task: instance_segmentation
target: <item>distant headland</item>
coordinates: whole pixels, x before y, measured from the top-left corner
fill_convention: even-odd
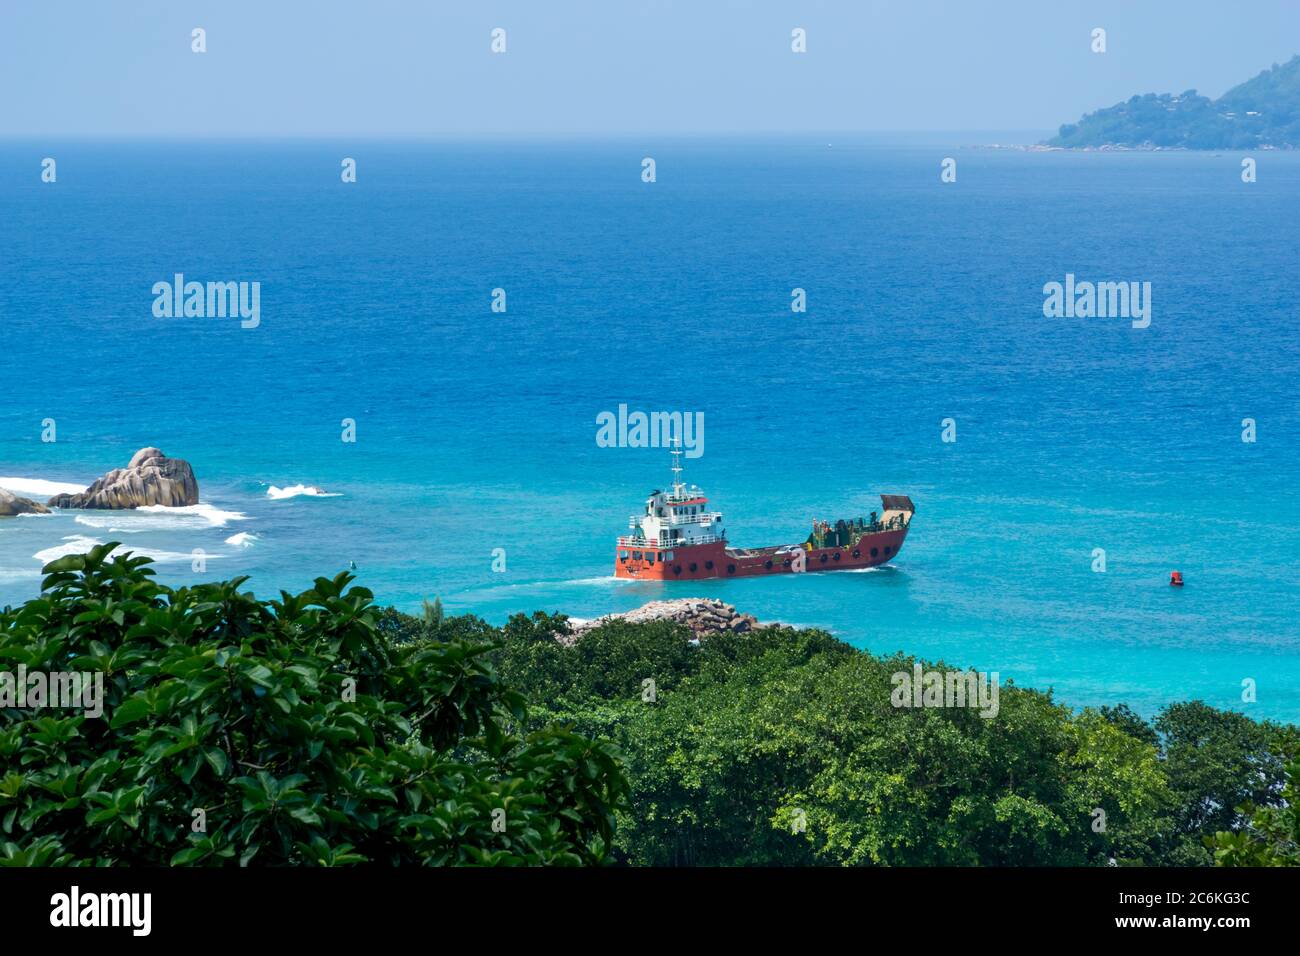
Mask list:
[[[1276,65],[1231,89],[1215,101],[1189,90],[1180,94],[1137,94],[1125,102],[1084,115],[1077,123],[1062,125],[1057,135],[1042,146],[1079,149],[1290,149],[1300,147],[1300,54],[1282,66]]]

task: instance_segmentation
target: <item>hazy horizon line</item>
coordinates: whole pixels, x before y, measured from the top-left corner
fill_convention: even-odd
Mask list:
[[[232,132],[208,133],[165,133],[143,132],[120,133],[40,132],[0,132],[0,142],[26,141],[52,139],[91,141],[286,141],[353,140],[414,141],[481,139],[517,139],[521,140],[671,138],[691,139],[756,137],[790,139],[838,137],[876,137],[1001,136],[1034,138],[1034,142],[1056,134],[1057,130],[1016,128],[1000,129],[919,129],[836,129],[797,131],[774,129],[721,130],[620,130],[516,131],[480,130],[421,133],[403,132],[367,132],[353,133],[337,131],[278,133]]]

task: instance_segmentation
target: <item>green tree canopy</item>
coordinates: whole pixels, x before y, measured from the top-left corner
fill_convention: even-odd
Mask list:
[[[0,862],[23,865],[342,864],[362,862],[440,864],[585,864],[605,859],[626,786],[614,749],[561,728],[523,729],[524,699],[501,683],[489,662],[492,644],[474,639],[392,641],[383,636],[369,590],[351,585],[351,575],[317,579],[309,591],[266,602],[241,589],[244,579],[171,590],[155,581],[147,558],[112,555],[115,543],[48,564],[40,598],[0,613],[0,659],[8,670],[101,672],[106,692],[102,719],[76,711],[0,708]]]
[[[631,807],[620,816],[615,844],[621,861],[655,865],[1009,865],[1210,864],[1203,839],[1220,828],[1236,832],[1248,819],[1232,809],[1246,796],[1276,806],[1281,798],[1281,758],[1295,731],[1195,702],[1166,708],[1153,725],[1124,705],[1074,712],[1045,693],[1003,684],[998,715],[988,720],[971,708],[898,709],[891,704],[892,674],[913,668],[910,656],[883,658],[856,650],[822,631],[773,628],[708,636],[694,648],[680,626],[612,621],[565,645],[551,639],[563,626],[553,617],[512,618],[494,655],[501,673],[529,699],[537,726],[562,720],[584,735],[611,739],[622,751],[631,785]],[[646,680],[655,682],[653,700],[645,695]]]
[[[1300,55],[1281,65],[1277,65],[1234,87],[1216,101],[1200,95],[1193,88],[1177,95],[1148,93],[1083,116],[1077,123],[1063,125],[1049,144],[1062,147],[1139,146],[1198,149],[1251,149],[1266,146],[1283,148],[1300,146]]]

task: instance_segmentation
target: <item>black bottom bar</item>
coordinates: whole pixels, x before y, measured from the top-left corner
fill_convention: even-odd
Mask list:
[[[1058,870],[890,869],[836,870],[349,870],[0,870],[0,911],[9,941],[47,933],[56,938],[143,940],[196,943],[211,939],[337,943],[407,936],[446,942],[478,925],[486,940],[591,930],[660,936],[672,926],[725,924],[739,937],[780,924],[859,934],[910,930],[954,943],[965,933],[1052,931],[1064,940],[1099,936],[1185,939],[1193,935],[1224,942],[1276,935],[1292,925],[1300,878],[1296,870],[1146,869]],[[144,924],[143,896],[137,908],[127,908],[127,898],[97,894],[148,894],[148,937],[136,937],[131,924]],[[75,885],[78,921],[117,918],[117,927],[52,926],[51,917],[70,925]]]

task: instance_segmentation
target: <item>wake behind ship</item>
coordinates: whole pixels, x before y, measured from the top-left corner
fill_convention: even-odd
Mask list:
[[[834,524],[814,520],[812,531],[803,543],[750,549],[728,548],[722,513],[708,510],[708,500],[696,485],[686,486],[681,480],[680,448],[672,450],[674,479],[671,492],[654,490],[647,500],[644,513],[630,517],[631,534],[617,538],[615,577],[654,580],[687,580],[865,568],[883,564],[897,555],[907,535],[915,508],[909,497],[902,495],[882,495],[882,513],[864,517],[837,520]]]

